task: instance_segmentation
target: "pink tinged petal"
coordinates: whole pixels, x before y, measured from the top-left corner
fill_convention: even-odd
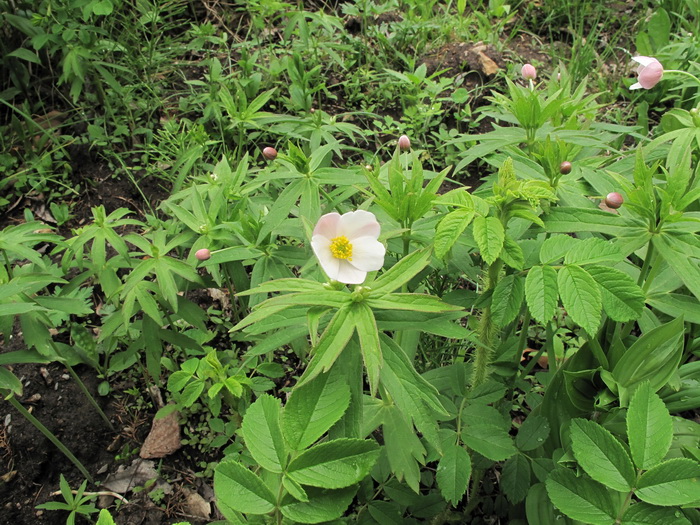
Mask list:
[[[339,263],[338,271],[336,277],[328,276],[342,283],[349,284],[361,284],[366,278],[367,272],[358,269],[346,260],[336,259]]]
[[[632,57],[632,60],[638,63],[642,66],[647,66],[654,62],[658,62],[658,60],[652,57],[644,56],[638,56],[636,57]]]
[[[345,213],[340,218],[337,229],[337,235],[344,235],[352,242],[354,239],[365,236],[370,236],[376,239],[380,233],[380,226],[373,213],[362,210]]]
[[[314,237],[319,235],[325,237],[330,240],[337,236],[337,230],[341,215],[335,212],[331,212],[322,216],[317,223],[313,232]]]
[[[353,253],[352,258],[349,262],[356,268],[366,272],[379,270],[383,267],[386,250],[385,246],[372,237],[366,236],[357,238],[352,241],[353,247]]]
[[[320,235],[315,235],[311,242],[312,248],[322,268],[329,278],[337,280],[337,276],[339,271],[339,262],[341,261],[333,256],[330,250],[330,240]]]
[[[638,70],[638,81],[644,89],[652,89],[661,79],[663,74],[663,66],[657,61],[655,61],[646,66],[641,66]]]
[[[629,87],[630,90],[642,89],[642,85],[638,82]]]

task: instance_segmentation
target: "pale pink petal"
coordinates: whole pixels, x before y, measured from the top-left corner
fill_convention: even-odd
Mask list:
[[[338,259],[334,259],[340,263],[336,277],[328,276],[342,283],[349,284],[361,284],[365,280],[367,272],[360,270],[356,268],[346,260]]]
[[[358,269],[366,272],[379,270],[383,267],[386,248],[378,241],[374,237],[367,236],[358,238],[352,240],[352,258],[349,262]]]
[[[656,59],[655,61],[646,66],[640,66],[638,73],[638,81],[644,89],[652,89],[661,79],[663,75],[663,67]]]
[[[333,256],[330,250],[330,240],[321,235],[315,235],[311,242],[312,248],[322,268],[329,278],[337,280],[338,269],[340,260]]]
[[[646,56],[635,56],[637,57],[632,57],[632,60],[638,63],[642,66],[647,66],[653,62],[658,61],[655,58]]]
[[[336,233],[339,222],[341,218],[341,215],[335,212],[331,212],[322,216],[317,223],[313,232],[313,236],[321,235],[329,239],[335,238],[338,234]]]
[[[356,238],[367,236],[371,236],[377,239],[380,233],[380,226],[373,213],[362,210],[345,213],[340,218],[337,229],[337,235],[345,235],[351,241]]]
[[[630,90],[642,89],[642,85],[638,82],[629,87]]]

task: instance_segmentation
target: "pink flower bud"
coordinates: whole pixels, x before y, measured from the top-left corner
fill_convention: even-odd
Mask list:
[[[624,201],[624,200],[621,194],[616,192],[610,192],[604,200],[605,205],[612,209],[617,209],[621,207]]]
[[[536,71],[535,67],[528,63],[529,64],[526,64],[522,67],[521,72],[523,78],[529,80],[534,80],[536,77]]]
[[[411,145],[409,137],[406,135],[402,135],[398,140],[398,145],[401,150],[405,151],[410,149]]]
[[[202,249],[198,250],[195,254],[196,259],[200,261],[205,261],[211,258],[211,253],[209,249],[203,248]]]
[[[643,88],[644,89],[651,89],[660,81],[663,75],[663,66],[656,58],[643,56],[632,57],[632,60],[640,64],[637,69],[638,78],[638,82],[629,87],[632,90]]]
[[[263,150],[262,154],[264,158],[271,161],[276,159],[275,158],[277,157],[278,153],[276,149],[272,147],[265,147]]]
[[[565,161],[560,164],[560,173],[563,174],[568,174],[572,171],[572,166],[571,162]]]

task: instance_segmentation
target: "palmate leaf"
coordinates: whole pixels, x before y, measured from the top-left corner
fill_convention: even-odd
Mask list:
[[[410,281],[416,275],[427,266],[430,260],[431,251],[428,247],[414,252],[403,258],[387,271],[383,273],[374,281],[369,285],[372,290],[372,295],[380,295],[384,293],[392,292]]]
[[[556,271],[551,266],[534,266],[529,271],[525,281],[525,295],[527,304],[531,314],[538,322],[545,323],[551,319],[555,314],[558,294],[557,277]]]
[[[601,293],[595,281],[588,272],[579,266],[567,265],[559,270],[557,278],[559,293],[563,304],[572,320],[581,326],[591,336],[595,336],[601,321],[602,305]]]
[[[645,381],[636,389],[630,402],[626,420],[629,445],[633,460],[638,468],[647,470],[659,463],[666,455],[671,445],[673,436],[673,422],[666,406],[659,396],[652,390],[649,382]]]
[[[505,233],[504,228],[500,220],[495,217],[489,217],[477,216],[473,221],[473,234],[481,254],[482,259],[489,265],[493,263],[499,256],[503,248]]]
[[[418,464],[425,464],[426,451],[410,424],[402,412],[397,406],[393,405],[384,409],[383,435],[386,453],[392,471],[399,481],[403,480],[417,495],[420,490],[420,469]]]
[[[355,325],[359,340],[364,363],[370,388],[371,395],[375,395],[378,387],[380,371],[383,365],[383,360],[375,317],[371,309],[365,302],[353,304],[351,311],[352,320]]]

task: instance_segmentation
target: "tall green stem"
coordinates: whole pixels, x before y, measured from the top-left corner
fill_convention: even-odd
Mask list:
[[[493,321],[491,307],[487,306],[482,311],[481,317],[478,328],[478,337],[480,344],[476,349],[471,388],[474,389],[485,382],[489,374],[489,367],[491,356],[491,351],[497,327]],[[497,259],[494,263],[490,265],[486,271],[487,280],[484,292],[487,292],[495,287],[503,264],[501,259]]]

